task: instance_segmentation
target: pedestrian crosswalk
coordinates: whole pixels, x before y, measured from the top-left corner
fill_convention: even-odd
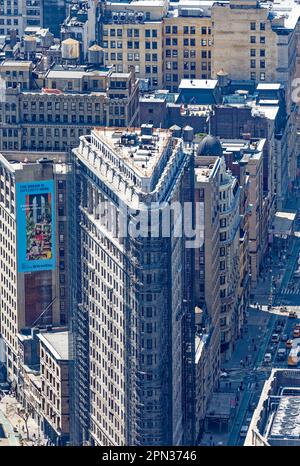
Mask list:
[[[284,288],[281,292],[281,294],[290,295],[299,295],[300,293],[300,288],[293,289],[291,288],[285,287],[287,288]]]

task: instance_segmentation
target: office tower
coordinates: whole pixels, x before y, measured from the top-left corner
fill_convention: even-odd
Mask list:
[[[68,15],[68,11],[70,3],[70,0],[42,0],[43,18],[43,27],[48,29],[53,33],[55,37],[60,38],[60,27]]]
[[[232,0],[227,4],[215,4],[212,9],[214,51],[212,61],[212,72],[214,77],[221,68],[227,72],[231,79],[241,79],[245,80],[277,82],[285,85],[288,99],[290,98],[291,80],[294,76],[296,68],[296,61],[298,22],[300,11],[299,5],[295,2],[285,1],[269,4],[255,0]],[[231,33],[228,35],[228,24],[231,24]]]
[[[222,145],[224,149],[224,155],[228,161],[228,166],[233,166],[239,162],[245,166],[248,177],[248,198],[249,202],[252,206],[250,213],[249,211],[248,226],[250,263],[251,285],[254,289],[257,284],[262,261],[268,242],[268,237],[265,231],[266,220],[263,216],[263,155],[266,139],[254,139],[244,140],[240,139],[234,140],[223,140]]]
[[[52,153],[50,158],[45,158],[45,154],[39,153],[34,154],[17,152],[0,154],[1,195],[0,200],[0,262],[1,284],[1,311],[0,315],[1,331],[1,339],[4,341],[8,376],[14,387],[18,384],[18,391],[23,389],[19,380],[18,343],[17,333],[23,328],[44,326],[54,324],[66,324],[68,319],[68,278],[66,272],[68,265],[68,258],[66,253],[67,227],[66,209],[67,205],[66,188],[68,169],[65,153]]]
[[[195,197],[196,209],[201,210],[201,222],[203,241],[200,248],[195,250],[195,284],[196,316],[196,420],[196,434],[198,438],[201,433],[208,403],[213,392],[217,385],[220,368],[220,311],[221,307],[220,292],[220,240],[219,199],[221,166],[220,149],[216,144],[217,151],[212,147],[211,153],[216,152],[215,155],[195,156]]]
[[[75,192],[73,216],[73,237],[74,251],[72,296],[77,301],[73,305],[72,331],[74,367],[73,442],[87,441],[96,445],[173,445],[194,444],[194,352],[193,241],[191,245],[186,238],[194,236],[181,232],[184,218],[190,228],[193,224],[193,162],[191,149],[184,146],[181,139],[173,139],[167,130],[153,130],[152,126],[145,125],[140,128],[105,128],[92,131],[91,136],[81,136],[79,147],[74,150],[75,177],[73,181]],[[181,216],[172,206],[182,209],[188,202],[187,215]],[[157,233],[148,236],[148,221]],[[157,221],[152,222],[152,212],[158,213],[158,204],[162,210],[160,216],[153,213]],[[168,203],[171,204],[171,213],[168,217]],[[147,215],[151,207],[151,222]]]
[[[38,334],[39,343],[40,371],[41,391],[40,389],[41,414],[43,418],[43,430],[46,436],[50,438],[54,444],[66,444],[69,439],[70,426],[69,425],[70,406],[69,399],[70,395],[69,386],[69,354],[68,331],[64,330],[60,331],[42,332]]]
[[[100,13],[99,10],[100,2],[92,0],[88,0],[80,1],[74,0],[67,6],[68,12],[62,23],[60,30],[60,36],[61,40],[69,38],[75,39],[80,42],[81,50],[81,55],[84,60],[88,60],[88,53],[89,47],[93,45],[98,39],[98,18]]]
[[[96,49],[96,55],[100,61],[95,65],[78,65],[75,70],[72,64],[57,65],[48,68],[40,73],[35,67],[34,62],[21,60],[5,60],[0,66],[0,76],[5,82],[5,87],[3,98],[0,104],[0,150],[17,150],[64,151],[77,145],[79,136],[87,133],[94,127],[102,124],[124,126],[137,124],[138,118],[138,83],[133,72],[123,73],[115,73],[113,69],[101,65],[101,52],[98,57]]]
[[[206,79],[211,77],[211,62],[213,45],[212,36],[212,28],[211,13],[212,3],[208,2],[201,2],[197,3],[193,2],[180,1],[170,6],[168,14],[163,20],[164,44],[163,48],[164,52],[163,74],[164,78],[164,87],[174,92],[178,92],[178,87],[182,79]]]
[[[107,63],[116,65],[117,72],[127,72],[129,66],[134,64],[137,77],[148,82],[145,89],[158,89],[165,88],[176,92],[182,79],[209,78],[211,73],[212,30],[211,17],[211,9],[212,5],[210,2],[198,4],[184,1],[171,4],[166,0],[160,0],[152,4],[141,1],[106,3],[100,20],[101,44],[105,51]]]
[[[217,244],[219,249],[218,255],[219,259],[219,264],[210,275],[208,271],[206,286],[209,290],[212,290],[212,285],[216,283],[216,277],[219,283],[220,311],[219,317],[220,321],[220,330],[221,354],[222,360],[228,360],[233,350],[234,343],[239,333],[235,330],[238,328],[239,298],[238,292],[239,288],[240,272],[239,268],[240,252],[240,188],[237,180],[226,167],[221,142],[215,137],[211,136],[207,136],[200,142],[197,153],[201,160],[213,155],[221,157],[219,171],[219,181],[218,208],[213,210],[212,221],[217,215],[218,223],[217,228],[214,229],[215,234],[218,233],[218,241],[216,237],[208,234],[207,240],[207,244],[204,243],[204,250],[206,250],[206,261],[212,261],[207,255],[212,254],[212,258],[216,256],[212,253]],[[218,309],[214,304],[213,309]],[[214,280],[210,279],[214,276]],[[216,299],[214,291],[214,299]]]

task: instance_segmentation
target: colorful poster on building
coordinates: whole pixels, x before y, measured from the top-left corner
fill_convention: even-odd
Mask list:
[[[17,259],[19,272],[31,272],[43,270],[50,270],[55,268],[55,215],[54,180],[48,180],[46,181],[20,182],[16,184],[17,226]]]

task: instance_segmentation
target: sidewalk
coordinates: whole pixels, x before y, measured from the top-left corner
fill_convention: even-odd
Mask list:
[[[4,444],[2,442],[8,441],[8,445],[15,446],[21,445],[30,446],[45,445],[46,441],[35,420],[29,417],[27,422],[29,434],[29,440],[27,437],[25,422],[23,418],[18,414],[18,409],[22,407],[12,395],[5,395],[0,402],[0,422],[7,437],[7,439],[0,439],[0,446]],[[13,432],[15,428],[17,432]]]
[[[0,424],[3,430],[5,437],[6,438],[0,438],[0,446],[20,446],[20,439],[18,433],[13,432],[13,427],[5,415],[0,408]]]

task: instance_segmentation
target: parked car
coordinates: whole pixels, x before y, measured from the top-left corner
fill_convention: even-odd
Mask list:
[[[300,336],[300,329],[296,329],[296,327],[293,331],[293,337],[295,338],[299,338]]]
[[[280,361],[284,361],[286,358],[287,352],[285,348],[280,348],[277,353],[277,360]]]
[[[293,344],[293,340],[292,339],[288,339],[286,342],[286,348],[292,348]]]
[[[278,343],[280,341],[280,337],[278,333],[274,333],[271,338],[271,341],[274,343]]]
[[[285,333],[281,335],[281,340],[282,342],[286,342],[288,339],[288,335]]]
[[[264,357],[264,363],[268,364],[272,362],[272,357],[271,353],[266,353]]]

